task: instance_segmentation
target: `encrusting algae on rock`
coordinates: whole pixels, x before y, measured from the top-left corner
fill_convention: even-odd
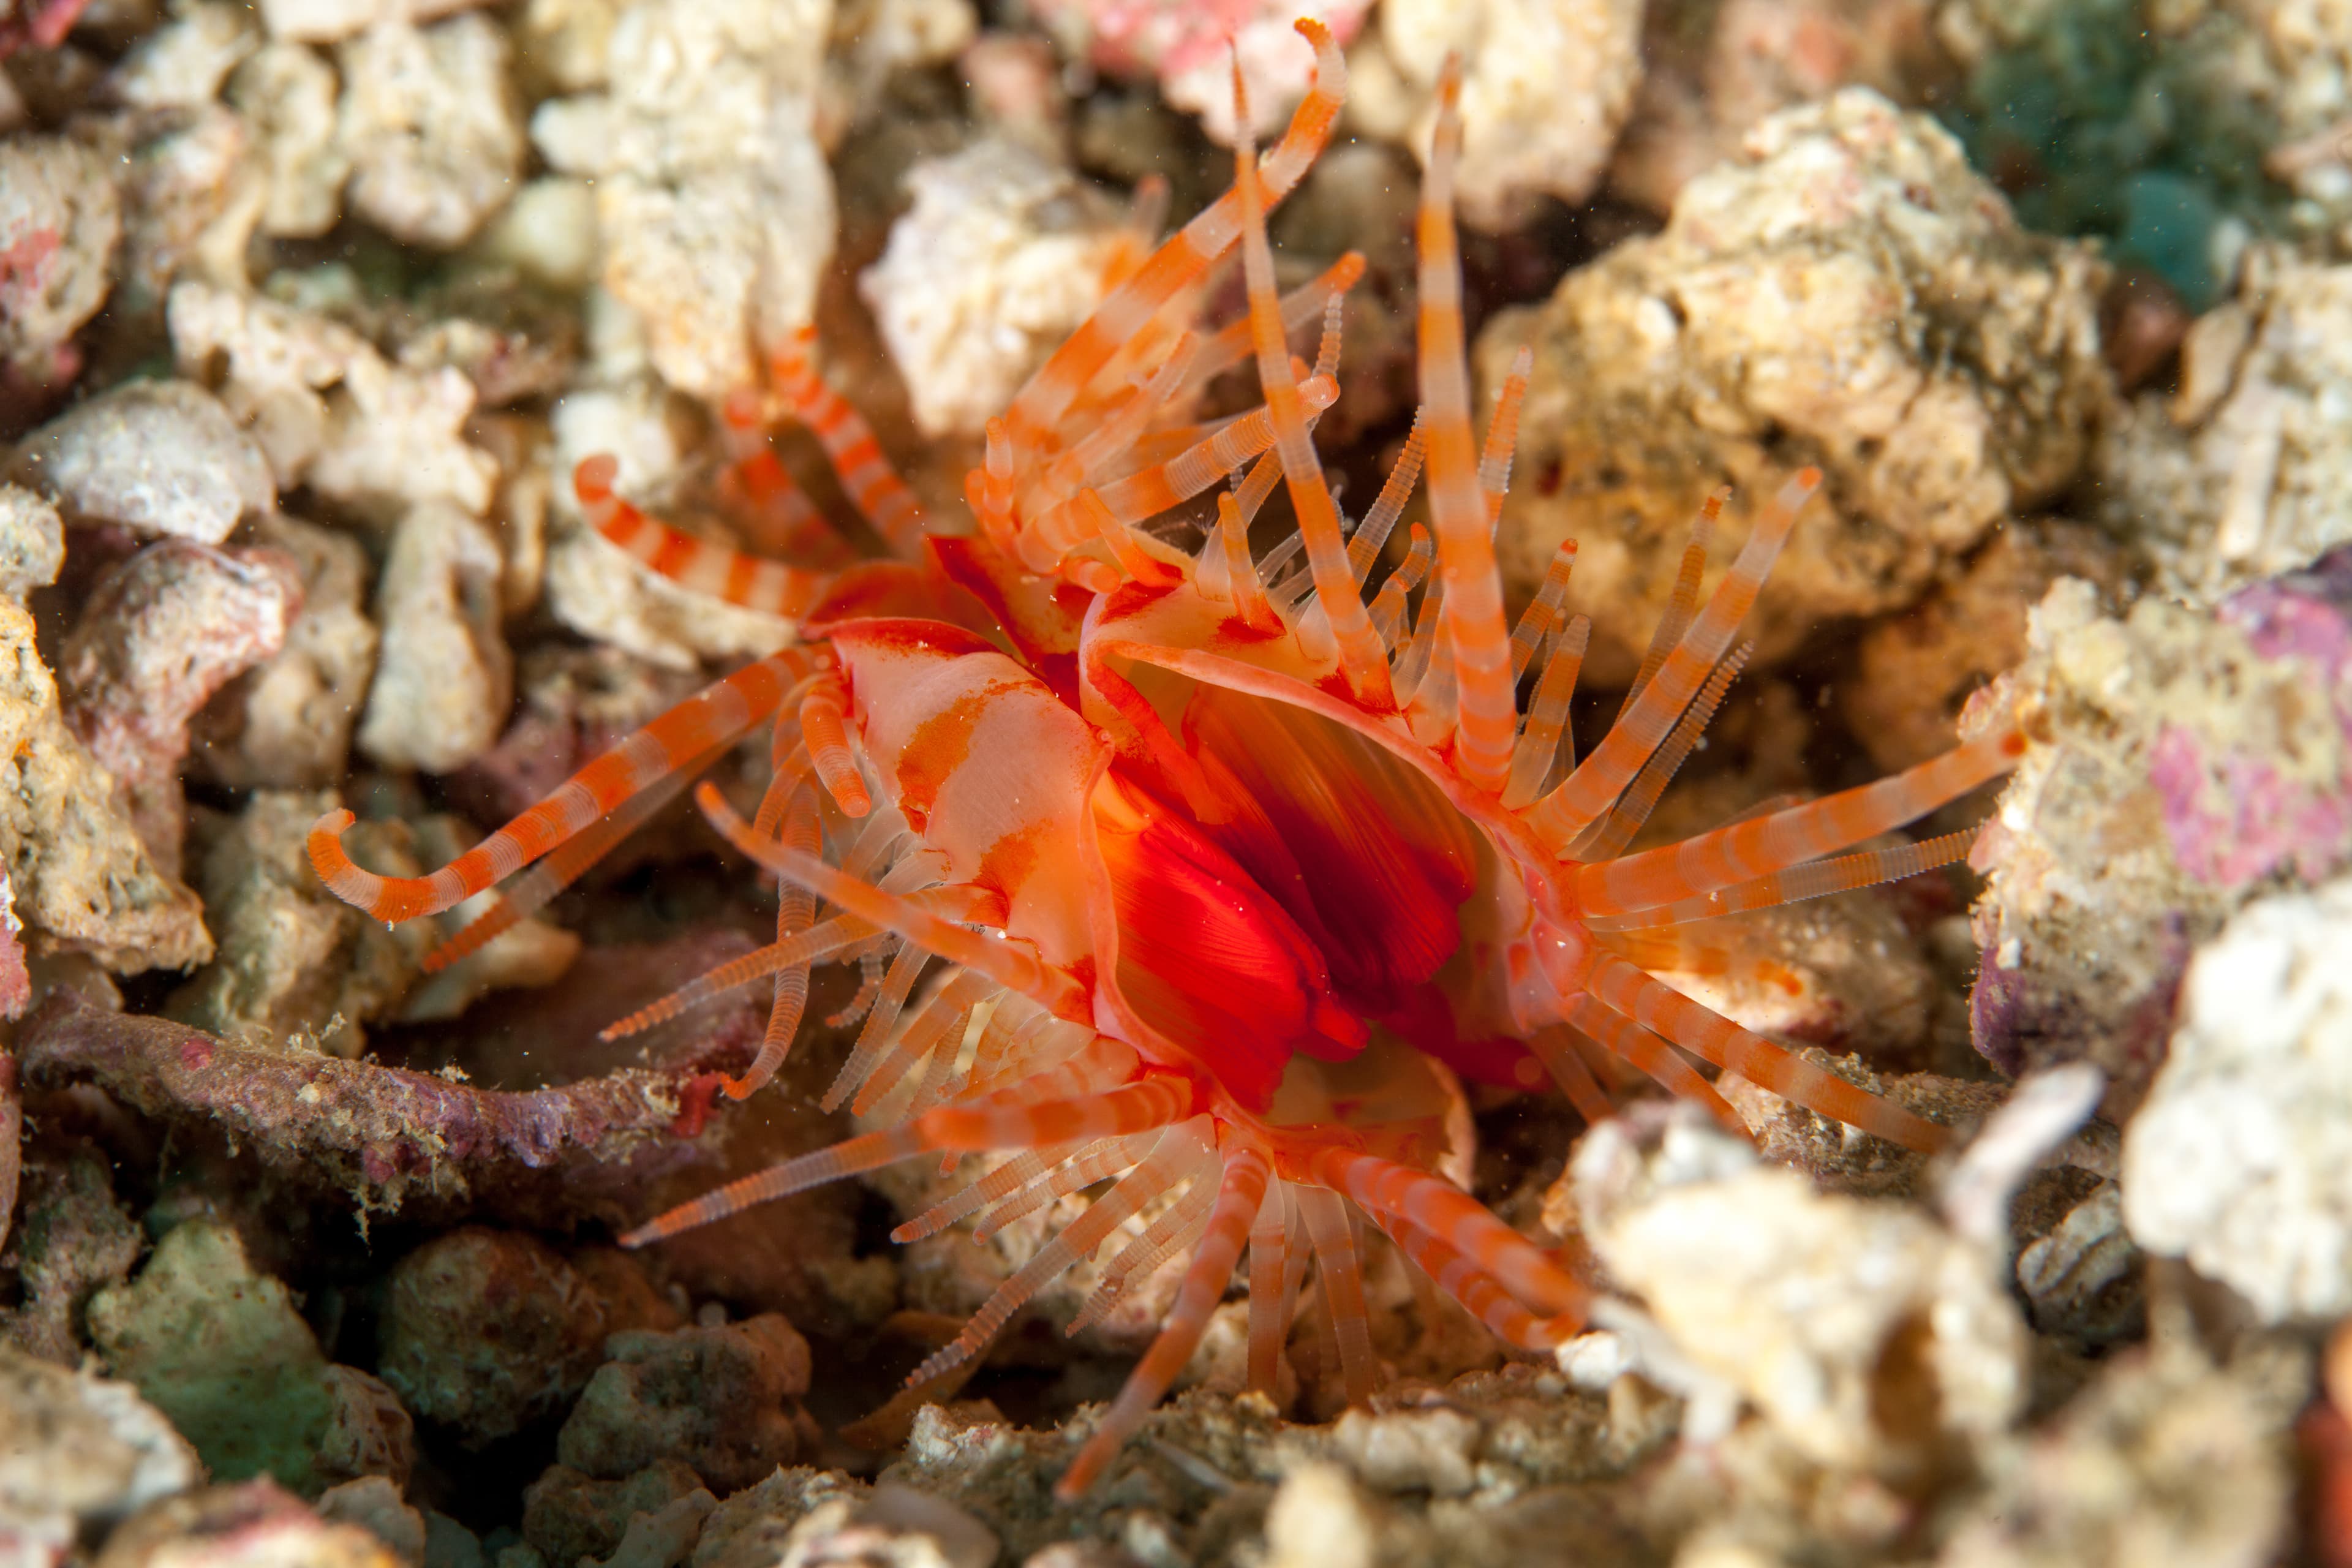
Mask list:
[[[2326,985],[2343,862],[2344,569],[2327,524],[2332,176],[2324,37],[2234,3],[2200,22],[2090,0],[2016,25],[1917,0],[1417,0],[1213,16],[1072,0],[1025,24],[952,0],[765,4],[282,0],[0,5],[0,604],[24,691],[0,838],[0,1542],[39,1568],[281,1557],[426,1568],[1618,1562],[2352,1561],[2327,1508],[2352,1453],[2315,1352],[2351,1299],[2325,1153],[2340,1119]],[[2021,163],[1971,114],[2077,11],[2134,15],[2160,75],[2197,37],[2243,43],[2180,109],[2208,114],[2290,83],[2275,145],[2200,241],[2216,309],[2195,321],[2106,216],[2032,231],[2086,103]],[[2137,201],[2174,147],[2233,145],[2254,114],[2119,150]]]

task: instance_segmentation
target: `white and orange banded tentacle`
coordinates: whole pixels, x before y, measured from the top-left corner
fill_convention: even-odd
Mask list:
[[[1372,627],[1348,556],[1345,538],[1309,433],[1307,414],[1291,363],[1275,289],[1272,255],[1265,227],[1267,202],[1254,151],[1245,92],[1237,56],[1233,69],[1237,126],[1235,189],[1242,220],[1242,242],[1251,322],[1263,396],[1315,587],[1316,603],[1336,644],[1340,672],[1358,702],[1371,712],[1386,711],[1395,706],[1385,651]]]
[[[574,489],[586,519],[604,538],[654,572],[686,587],[725,603],[796,620],[818,602],[833,577],[831,573],[806,570],[754,556],[716,542],[696,538],[645,514],[613,490],[618,462],[607,453],[583,459],[574,471]]]
[[[1496,795],[1506,787],[1518,725],[1513,669],[1486,489],[1481,484],[1471,420],[1460,261],[1452,205],[1452,179],[1460,147],[1460,60],[1450,56],[1439,77],[1437,118],[1418,214],[1420,397],[1428,417],[1426,482],[1445,604],[1442,635],[1451,643],[1457,706],[1456,766],[1471,786]]]
[[[340,898],[389,924],[446,910],[522,869],[666,778],[709,758],[773,714],[786,692],[831,658],[821,650],[794,647],[756,661],[672,708],[581,769],[544,799],[442,868],[421,878],[384,878],[354,865],[341,847],[341,837],[356,818],[346,809],[322,815],[309,835],[308,854],[320,880]]]
[[[927,526],[920,506],[887,459],[870,426],[853,406],[831,388],[808,357],[814,342],[814,327],[803,326],[770,354],[770,378],[796,418],[816,437],[852,502],[898,557],[912,558],[919,553]]]
[[[1171,236],[1055,350],[1014,398],[1003,419],[1004,440],[1013,452],[1036,451],[1098,372],[1178,293],[1204,274],[1239,238],[1241,202],[1238,193],[1230,190]],[[1316,51],[1315,77],[1281,141],[1266,153],[1257,171],[1267,203],[1278,201],[1297,184],[1326,144],[1347,97],[1345,59],[1330,30],[1318,20],[1302,19],[1295,26]],[[1034,570],[1051,570],[1052,560],[1029,559]]]
[[[1224,1158],[1217,1193],[1204,1233],[1182,1277],[1159,1334],[1097,1422],[1096,1429],[1055,1485],[1055,1495],[1065,1502],[1083,1493],[1171,1387],[1198,1345],[1232,1275],[1270,1184],[1273,1165],[1265,1151],[1235,1128],[1220,1129],[1220,1152]]]

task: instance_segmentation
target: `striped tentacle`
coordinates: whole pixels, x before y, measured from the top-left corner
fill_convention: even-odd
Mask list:
[[[1034,453],[1097,374],[1180,291],[1203,275],[1238,239],[1241,221],[1239,194],[1230,191],[1186,224],[1108,298],[1045,363],[1016,395],[1004,418],[1005,441],[1014,452]],[[1294,187],[1326,143],[1346,98],[1346,67],[1339,45],[1321,23],[1303,19],[1296,26],[1317,51],[1314,80],[1279,143],[1268,152],[1258,172],[1267,203],[1277,201]],[[1055,563],[1024,552],[1032,570],[1048,571]]]
[[[803,963],[783,967],[777,972],[769,1020],[756,1058],[742,1075],[725,1080],[721,1087],[730,1099],[743,1100],[771,1079],[788,1054],[804,1014],[809,987],[810,964]],[[793,789],[786,808],[781,841],[792,849],[813,855],[822,851],[822,831],[815,793],[804,780]],[[787,885],[781,889],[776,930],[779,944],[814,927],[816,899],[806,890]]]
[[[1323,316],[1361,280],[1367,262],[1360,252],[1349,251],[1317,279],[1280,298],[1280,314],[1286,336],[1295,334]],[[1251,324],[1245,315],[1229,323],[1205,341],[1171,402],[1181,406],[1205,389],[1215,377],[1252,358],[1255,352]]]
[[[955,1367],[982,1350],[1015,1312],[1042,1289],[1090,1254],[1115,1230],[1177,1182],[1192,1177],[1216,1157],[1205,1116],[1169,1128],[1154,1143],[1151,1151],[1108,1192],[1093,1201],[1083,1215],[1052,1237],[976,1310],[954,1341],[933,1353],[907,1380],[910,1385],[925,1382]]]
[[[1524,344],[1515,353],[1499,392],[1478,466],[1479,483],[1486,498],[1490,535],[1498,525],[1507,494],[1525,393],[1532,371],[1532,348]]]
[[[309,834],[308,853],[320,879],[338,897],[388,923],[443,912],[536,861],[637,795],[689,765],[704,763],[772,715],[783,694],[831,656],[795,647],[752,663],[667,710],[580,770],[551,795],[441,869],[423,878],[383,878],[352,864],[340,839],[356,819],[347,809],[323,814]]]
[[[1948,1145],[1950,1131],[1811,1064],[1759,1035],[1734,1024],[1622,959],[1603,952],[1594,959],[1588,984],[1590,998],[1722,1068],[1737,1072],[1778,1095],[1821,1114],[1920,1152],[1934,1152]]]
[[[1426,435],[1423,412],[1416,410],[1413,425],[1376,499],[1350,535],[1348,552],[1349,568],[1360,585],[1367,581],[1373,563],[1378,559],[1419,478],[1425,454]]]
[[[1548,1353],[1582,1331],[1587,1315],[1581,1310],[1540,1317],[1526,1309],[1467,1252],[1394,1215],[1380,1215],[1374,1220],[1410,1260],[1504,1342],[1524,1350]]]
[[[1698,592],[1713,532],[1731,493],[1729,485],[1718,486],[1703,503],[1693,523],[1670,595],[1668,604],[1656,626],[1637,673],[1622,703],[1618,717],[1622,718],[1680,641],[1696,610]]]
[[[1889,777],[1765,816],[1731,825],[1670,846],[1577,868],[1571,887],[1579,908],[1589,915],[1607,916],[1672,904],[1805,864],[1912,821],[2014,768],[2024,749],[2023,738],[2012,730],[1988,734]]]
[[[1549,784],[1559,766],[1561,742],[1590,636],[1590,618],[1580,614],[1570,617],[1556,640],[1530,699],[1526,721],[1514,748],[1511,769],[1499,804],[1513,810],[1537,798]]]
[[[1158,1130],[1122,1139],[1102,1141],[1078,1152],[1032,1182],[992,1201],[992,1206],[973,1225],[972,1238],[985,1243],[1007,1226],[1070,1194],[1133,1168],[1149,1156],[1161,1136]]]
[[[1400,650],[1400,638],[1405,631],[1408,596],[1425,579],[1434,558],[1434,544],[1426,530],[1417,523],[1411,526],[1408,556],[1386,580],[1375,596],[1369,614],[1377,633],[1393,658]]]
[[[964,969],[952,974],[902,1031],[897,1043],[880,1058],[850,1104],[853,1115],[866,1116],[913,1067],[936,1050],[951,1065],[960,1048],[965,1026],[975,1005],[998,989],[987,977]],[[919,1089],[915,1109],[924,1109]]]
[[[1161,1330],[1054,1489],[1065,1502],[1083,1493],[1165,1394],[1200,1343],[1212,1314],[1232,1278],[1243,1247],[1265,1199],[1272,1169],[1267,1153],[1234,1129],[1221,1129],[1222,1173],[1207,1227],[1182,1278]]]
[[[1061,1144],[1020,1152],[892,1230],[891,1239],[902,1245],[935,1235],[988,1205],[1025,1187],[1095,1145]]]
[[[1531,600],[1513,631],[1510,645],[1514,682],[1522,678],[1534,657],[1562,616],[1565,599],[1578,552],[1577,541],[1568,540],[1557,549],[1536,595]]]
[[[1487,794],[1499,795],[1507,783],[1519,719],[1501,591],[1492,544],[1487,493],[1480,482],[1471,424],[1460,262],[1452,206],[1452,177],[1461,143],[1459,59],[1450,57],[1441,73],[1436,126],[1423,184],[1417,227],[1420,300],[1418,352],[1421,401],[1429,419],[1427,473],[1430,511],[1445,599],[1444,633],[1451,648],[1458,701],[1455,765],[1465,782]]]
[[[933,955],[921,946],[909,942],[901,946],[889,962],[887,971],[850,1054],[820,1100],[820,1109],[828,1113],[837,1110],[881,1059],[909,996]]]
[[[1716,668],[1662,745],[1654,752],[1610,811],[1569,847],[1570,858],[1586,862],[1611,860],[1618,857],[1643,824],[1676,772],[1694,748],[1753,652],[1754,644],[1745,642]]]
[[[981,973],[1003,986],[1035,999],[1065,1017],[1078,1017],[1091,1004],[1082,986],[1066,973],[1046,963],[1026,941],[972,931],[941,919],[911,901],[847,876],[815,857],[794,853],[754,834],[715,789],[706,784],[697,791],[697,801],[708,819],[735,847],[773,871],[810,888],[815,894],[951,962]]]
[[[1235,194],[1239,197],[1244,272],[1260,381],[1285,478],[1315,584],[1317,605],[1336,645],[1340,671],[1359,704],[1374,712],[1390,710],[1394,705],[1384,649],[1375,636],[1347,555],[1339,517],[1315,450],[1285,338],[1274,286],[1272,256],[1265,227],[1267,202],[1254,152],[1238,59],[1233,72],[1238,125]],[[1302,641],[1311,640],[1312,617],[1301,623]]]
[[[1597,934],[1672,925],[1772,907],[1857,889],[1913,876],[1966,859],[1980,830],[1973,827],[1921,842],[1891,846],[1774,872],[1699,896],[1620,915],[1591,917],[1587,928]]]
[[[730,1216],[750,1207],[929,1152],[988,1151],[1095,1141],[1168,1125],[1192,1114],[1193,1091],[1188,1083],[1159,1075],[1137,1076],[1143,1069],[1132,1048],[1099,1036],[1089,1048],[1016,1090],[941,1107],[894,1128],[872,1132],[746,1176],[655,1217],[619,1237],[624,1247],[641,1247]]]
[[[1524,810],[1523,818],[1542,841],[1560,851],[1609,809],[1662,742],[1722,657],[1755,600],[1802,506],[1821,482],[1819,470],[1808,468],[1796,476],[1764,510],[1729,573],[1661,663],[1656,673],[1612,727],[1601,743],[1559,787]]]
[[[1583,1310],[1590,1292],[1542,1250],[1503,1223],[1465,1193],[1435,1176],[1361,1151],[1329,1148],[1312,1157],[1312,1178],[1349,1198],[1370,1214],[1397,1215],[1463,1250],[1526,1305],[1548,1315]]]
[[[1104,1268],[1103,1278],[1065,1332],[1073,1337],[1106,1318],[1126,1296],[1132,1284],[1154,1272],[1166,1259],[1194,1246],[1206,1228],[1222,1170],[1221,1160],[1192,1177],[1183,1194],[1167,1207]]]
[[[613,490],[618,462],[609,454],[596,454],[583,460],[574,470],[573,485],[585,518],[602,537],[655,573],[692,591],[732,605],[796,620],[815,605],[833,579],[831,573],[804,570],[691,536],[645,514]]]
[[[1313,1246],[1321,1293],[1329,1312],[1349,1404],[1367,1404],[1378,1380],[1379,1366],[1372,1352],[1360,1247],[1344,1205],[1334,1192],[1308,1184],[1295,1187],[1296,1203]]]
[[[1295,1189],[1277,1176],[1265,1195],[1251,1229],[1247,1355],[1247,1387],[1274,1396],[1278,1393],[1281,1353],[1293,1320],[1297,1288],[1304,1270],[1304,1252],[1296,1246]]]
[[[1533,1031],[1528,1039],[1529,1049],[1588,1123],[1596,1124],[1615,1114],[1615,1106],[1578,1052],[1565,1025],[1547,1025]]]
[[[771,380],[796,417],[816,437],[852,502],[898,557],[912,558],[919,554],[927,523],[918,501],[889,463],[871,428],[850,403],[827,385],[808,357],[814,342],[814,327],[803,327],[770,355]]]
[[[806,561],[814,557],[827,565],[846,564],[853,557],[844,540],[791,477],[770,445],[763,400],[757,391],[741,387],[723,400],[719,426],[730,463],[719,479],[720,493],[736,507],[756,548],[765,555]]]
[[[720,747],[687,761],[676,772],[627,800],[605,816],[562,843],[508,883],[497,900],[427,953],[420,964],[425,973],[437,973],[540,910],[676,796],[728,748]]]
[[[1672,1095],[1701,1106],[1725,1129],[1746,1137],[1745,1124],[1726,1100],[1658,1035],[1586,994],[1579,996],[1568,1013],[1567,1025],[1654,1080]]]

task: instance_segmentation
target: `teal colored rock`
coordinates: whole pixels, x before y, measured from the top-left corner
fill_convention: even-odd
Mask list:
[[[1937,111],[1968,149],[1971,161],[2007,193],[2021,222],[2041,232],[2105,238],[2111,258],[2126,268],[2140,267],[2162,278],[2193,311],[2207,309],[2227,288],[2223,238],[2230,226],[2258,235],[2278,228],[2290,195],[2262,169],[2263,153],[2281,138],[2274,114],[2229,68],[2242,25],[2218,14],[2179,36],[2164,36],[2148,27],[2141,0],[2074,0],[2050,6],[1969,71],[1958,100]]]
[[[336,1416],[338,1402],[324,1355],[284,1284],[252,1268],[235,1229],[210,1220],[191,1220],[167,1233],[135,1281],[100,1291],[88,1309],[90,1332],[115,1375],[131,1381],[194,1447],[216,1481],[241,1480],[266,1474],[293,1491],[313,1496],[322,1486],[315,1458]]]

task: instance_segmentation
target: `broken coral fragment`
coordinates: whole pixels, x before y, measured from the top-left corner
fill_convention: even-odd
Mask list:
[[[1977,1047],[2005,1071],[2087,1058],[2105,1070],[2128,1106],[2160,1062],[2180,973],[2191,950],[2267,882],[2284,874],[2313,883],[2342,866],[2352,847],[2352,551],[2337,551],[2305,571],[2242,589],[2212,612],[2147,595],[2122,617],[2103,615],[2088,584],[2063,579],[2031,615],[2026,661],[1982,695],[1971,714],[2022,714],[2029,747],[1970,862],[1989,879],[1972,916],[1985,958],[1972,1002]]]
[[[2099,352],[2098,305],[2105,271],[2094,250],[2024,232],[1942,129],[1860,89],[1759,125],[1739,159],[1688,184],[1663,234],[1625,243],[1568,276],[1547,305],[1499,312],[1480,333],[1477,362],[1490,389],[1524,343],[1534,350],[1516,465],[1520,475],[1496,548],[1508,580],[1531,594],[1563,539],[1578,539],[1577,598],[1595,614],[1587,679],[1626,682],[1666,600],[1693,519],[1716,485],[1734,484],[1722,533],[1734,544],[1796,469],[1816,463],[1827,475],[1749,621],[1763,665],[1783,657],[1821,620],[1899,609],[2010,513],[2054,494],[2076,477],[2112,393]]]
[[[337,136],[352,170],[348,193],[352,207],[388,233],[412,244],[446,250],[467,241],[511,195],[520,178],[526,142],[510,76],[510,47],[503,30],[479,15],[469,13],[422,28],[400,23],[381,23],[344,42],[337,53],[344,85]]]
[[[305,853],[306,833],[321,814],[342,804],[335,792],[257,791],[240,814],[198,813],[193,881],[204,896],[218,944],[215,958],[169,999],[170,1015],[214,1035],[267,1048],[298,1034],[337,1056],[354,1059],[366,1048],[366,1024],[393,1013],[414,982],[431,931],[392,931],[332,897],[318,881]],[[410,875],[421,871],[403,824],[370,822],[355,827],[371,863]]]
[[[143,537],[177,535],[216,545],[245,518],[272,510],[277,497],[271,471],[260,449],[210,394],[187,381],[130,382],[85,401],[29,436],[18,449],[16,478],[50,493],[73,522],[118,524]]]
[[[2182,345],[2179,389],[2168,396],[2146,394],[2122,411],[2107,432],[2097,458],[2101,521],[2150,560],[2164,590],[2209,601],[2252,581],[2296,569],[2352,537],[2340,506],[2342,477],[2352,462],[2352,266],[2315,264],[2281,249],[2260,247],[2248,254],[2237,294],[2195,321]]]
[[[2025,1396],[2027,1334],[1990,1254],[1907,1204],[1821,1194],[1803,1174],[1769,1167],[1685,1106],[1661,1117],[1609,1122],[1589,1133],[1573,1158],[1570,1176],[1587,1236],[1612,1279],[1640,1297],[1682,1361],[1752,1404],[1778,1432],[1818,1464],[1897,1475],[1929,1463],[1937,1445],[1954,1437],[1979,1440],[2005,1430]]]
[[[1528,225],[1547,197],[1580,205],[1599,184],[1642,78],[1642,6],[1637,0],[1391,0],[1381,7],[1376,41],[1362,51],[1363,86],[1349,109],[1380,135],[1426,152],[1440,65],[1452,55],[1460,58],[1462,139],[1454,186],[1464,220],[1479,228],[1501,233]]]
[[[159,868],[175,878],[180,871],[187,813],[179,768],[190,744],[189,726],[198,710],[227,680],[278,653],[300,603],[299,573],[290,559],[263,548],[220,549],[188,539],[166,539],[139,552],[101,575],[61,648],[59,673],[67,724],[114,781],[123,807]]]
[[[512,666],[503,632],[499,583],[503,562],[497,540],[486,525],[453,506],[435,501],[411,510],[394,530],[377,590],[376,611],[383,636],[375,671],[357,737],[358,748],[383,765],[446,773],[474,759],[494,744],[512,702]]]
[[[859,288],[908,387],[917,425],[926,436],[977,433],[1005,406],[1045,355],[1092,311],[1101,293],[1106,265],[1132,237],[1123,233],[1115,214],[1067,170],[1013,142],[987,137],[949,156],[919,162],[904,177],[913,205],[894,224],[882,258],[860,275]]]
[[[100,154],[65,137],[13,135],[0,142],[0,370],[13,370],[39,384],[63,387],[79,372],[80,357],[69,346],[71,336],[100,310],[110,288],[110,266],[121,229],[121,197]]]
[[[613,24],[609,55],[630,68],[614,72],[605,90],[542,103],[531,121],[531,141],[557,172],[593,181],[604,253],[602,286],[643,318],[654,365],[673,386],[714,402],[752,381],[751,345],[778,342],[811,319],[818,280],[832,254],[835,223],[831,177],[813,134],[815,88],[831,13],[830,0],[633,0]]]
[[[282,489],[301,484],[373,523],[388,526],[414,506],[442,500],[476,517],[488,510],[498,476],[496,459],[466,441],[463,428],[476,404],[475,389],[463,373],[449,365],[415,373],[396,366],[358,333],[310,310],[191,281],[172,290],[168,319],[174,353],[184,373],[216,383],[220,399],[262,445]]]
[[[2352,1096],[2352,879],[2340,878],[2314,890],[2276,892],[2244,908],[2196,952],[2188,968],[2168,1058],[2123,1138],[2122,1211],[2133,1237],[2154,1252],[2186,1257],[2200,1274],[2229,1283],[2265,1321],[2333,1319],[2352,1311],[2352,1130],[2341,1111]]]
[[[37,655],[33,617],[15,601],[0,600],[0,857],[7,865],[17,916],[35,932],[38,948],[86,952],[116,973],[191,966],[208,958],[214,949],[196,897],[161,868],[118,801],[113,777],[92,757],[65,720],[56,683]]]
[[[53,994],[22,1026],[16,1048],[26,1080],[93,1080],[142,1113],[179,1124],[213,1124],[279,1172],[348,1192],[370,1208],[394,1208],[414,1198],[458,1199],[482,1182],[496,1199],[522,1203],[529,1173],[577,1173],[620,1163],[670,1136],[678,1112],[675,1076],[633,1068],[564,1087],[516,1091],[481,1089],[436,1075],[233,1044],[164,1019],[102,1012],[68,994]]]
[[[281,553],[294,563],[300,582],[300,605],[277,654],[231,681],[199,712],[192,729],[191,764],[205,776],[234,788],[323,788],[341,780],[349,766],[351,739],[374,670],[380,634],[362,608],[373,574],[366,548],[351,535],[279,514],[253,523],[249,536],[256,545]]]

